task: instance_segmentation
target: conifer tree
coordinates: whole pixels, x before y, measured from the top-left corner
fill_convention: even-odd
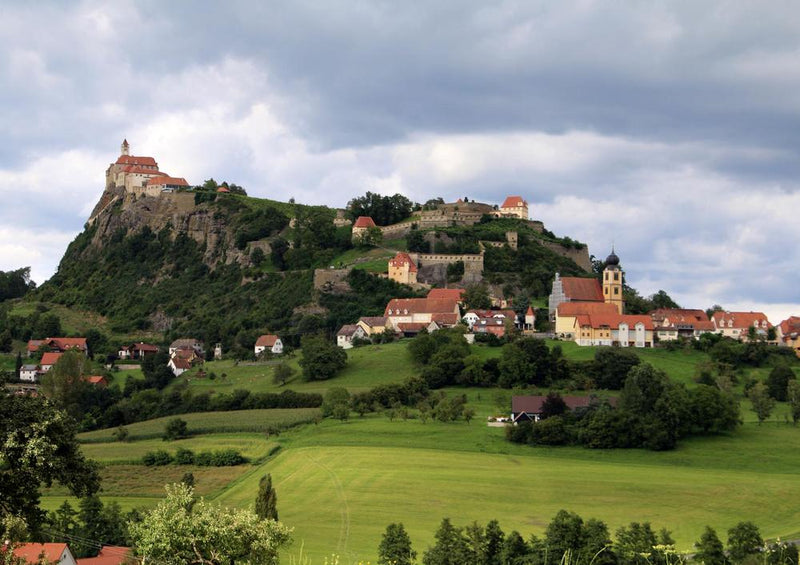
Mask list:
[[[271,474],[267,474],[261,478],[259,485],[259,489],[255,505],[255,511],[257,516],[262,520],[267,519],[278,520],[277,503],[277,495],[275,490],[272,485]]]

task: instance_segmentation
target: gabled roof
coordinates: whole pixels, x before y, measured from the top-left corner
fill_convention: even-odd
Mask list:
[[[405,265],[409,265],[409,272],[417,272],[418,270],[416,265],[409,255],[404,252],[398,252],[395,257],[389,260],[389,266],[396,267],[400,267]]]
[[[426,298],[433,299],[449,299],[459,301],[463,300],[464,289],[435,289],[430,290]]]
[[[748,328],[755,325],[757,321],[761,326],[764,320],[769,325],[766,327],[772,327],[768,320],[767,316],[761,312],[722,312],[718,311],[713,314],[712,319],[717,326],[724,322],[726,328],[729,321],[733,322],[732,328]]]
[[[576,316],[576,321],[580,327],[590,326],[595,329],[607,327],[613,329],[617,329],[621,324],[626,323],[631,328],[641,322],[646,330],[653,330],[654,328],[651,316],[643,315],[600,314],[590,314],[588,315],[580,315]]]
[[[222,186],[221,186],[216,189],[216,192],[221,193],[230,193],[230,192],[229,188]]]
[[[189,183],[183,178],[174,177],[166,176],[158,176],[148,179],[147,186],[173,185],[176,186],[189,186]]]
[[[457,313],[448,312],[446,313],[433,313],[431,319],[441,326],[453,326],[459,323],[459,314]]]
[[[44,340],[29,340],[27,344],[27,351],[32,353],[33,352],[37,351],[40,345],[41,346],[44,342]]]
[[[501,208],[513,208],[522,206],[526,206],[529,204],[520,196],[508,196],[505,200],[501,206]]]
[[[494,310],[478,309],[469,310],[466,315],[473,314],[480,318],[509,318],[513,320],[516,319],[516,313],[512,310],[508,309]]]
[[[170,344],[171,349],[175,348],[186,347],[198,347],[202,348],[202,342],[196,339],[192,338],[181,338],[177,339]]]
[[[140,156],[122,155],[117,159],[116,164],[123,165],[130,165],[153,166],[158,167],[157,163],[153,157]]]
[[[372,316],[370,317],[362,317],[358,320],[370,327],[386,327],[387,318],[384,316]]]
[[[271,334],[260,335],[255,344],[257,346],[269,347],[273,347],[279,338],[277,335]]]
[[[410,299],[391,299],[385,310],[385,316],[390,316],[389,312],[391,311],[393,316],[402,315],[408,315],[420,313],[454,313],[458,312],[458,306],[457,301],[449,299],[408,298]]]
[[[167,173],[160,171],[156,169],[149,169],[145,167],[136,165],[127,165],[123,166],[121,170],[126,173],[142,174],[160,176],[167,176]]]
[[[77,559],[77,565],[121,565],[127,563],[137,563],[133,557],[131,549],[126,547],[114,546],[103,546],[97,556],[91,558]]]
[[[185,346],[181,346],[183,347],[176,348],[172,356],[175,358],[190,360],[197,358],[197,353],[195,349]]]
[[[44,554],[46,560],[51,563],[58,563],[61,559],[61,557],[65,551],[69,551],[68,547],[66,543],[25,543],[20,545],[13,550],[13,554],[19,558],[24,559],[30,563],[38,563],[40,555]]]
[[[45,341],[49,346],[64,350],[76,348],[83,351],[87,350],[86,338],[84,337],[67,338],[63,337],[58,337],[54,338],[47,338]]]
[[[360,216],[353,225],[353,227],[358,228],[362,228],[375,227],[376,225],[374,221],[371,217],[367,216]]]
[[[21,366],[20,370],[23,371],[34,371],[37,369],[37,365],[33,364],[25,364]]]
[[[192,368],[191,362],[189,360],[178,357],[176,357],[170,360],[176,369],[183,369],[188,370]]]
[[[149,352],[158,352],[158,346],[152,344],[148,344],[143,342],[135,343],[130,347],[133,351]]]
[[[567,299],[571,301],[598,301],[602,302],[604,299],[600,281],[594,278],[568,277],[561,277],[562,288]]]
[[[529,396],[512,396],[512,413],[518,413],[523,412],[531,414],[541,414],[542,410],[542,406],[547,397],[539,395],[533,395]],[[589,407],[594,399],[588,396],[561,396],[567,407],[571,410],[581,407]]]
[[[532,308],[532,306],[529,306],[525,314],[527,316],[534,316],[535,314]]]
[[[617,308],[614,304],[602,302],[563,302],[556,308],[557,316],[564,317],[570,317],[579,315],[602,314],[618,314]]]
[[[781,333],[783,337],[789,336],[800,333],[800,317],[795,316],[791,316],[780,323],[779,326]]]
[[[412,333],[418,332],[425,328],[430,324],[427,323],[398,323],[398,329],[404,332]]]
[[[82,378],[86,382],[93,385],[100,385],[102,384],[107,385],[108,381],[105,376],[86,376]]]
[[[353,324],[346,324],[348,325],[343,325],[337,333],[337,336],[344,336],[349,337],[353,335],[360,327],[360,326]]]
[[[40,365],[43,366],[50,365],[50,366],[54,365],[63,354],[59,352],[47,352],[42,355]]]

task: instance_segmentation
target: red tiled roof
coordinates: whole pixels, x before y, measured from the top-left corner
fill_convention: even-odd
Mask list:
[[[353,324],[346,324],[348,325],[343,325],[337,333],[337,336],[352,336],[360,326]]]
[[[274,346],[277,340],[279,339],[277,335],[271,334],[266,334],[260,336],[257,340],[255,345],[258,346],[270,347],[270,348]]]
[[[130,548],[117,546],[103,546],[98,555],[92,558],[77,559],[77,565],[121,565],[127,563],[134,563],[135,561]]]
[[[515,319],[517,314],[512,310],[508,309],[498,310],[489,310],[477,309],[475,310],[471,310],[466,313],[470,314],[474,314],[481,318],[490,318],[499,317]]]
[[[54,365],[63,354],[59,352],[47,352],[42,355],[40,365],[43,366],[50,365],[50,366]]]
[[[86,376],[82,378],[86,382],[93,385],[107,385],[108,383],[107,379],[103,376]]]
[[[570,316],[597,314],[618,314],[617,307],[611,303],[599,302],[563,302],[557,308],[557,316],[572,317]]]
[[[440,325],[453,326],[459,323],[459,313],[447,313],[435,313],[431,316],[432,321],[436,322]]]
[[[630,328],[641,322],[646,330],[653,330],[654,328],[651,317],[646,315],[631,315],[609,314],[591,314],[587,315],[579,315],[575,317],[580,326],[589,326],[593,328],[609,327],[610,328],[618,328],[620,324],[627,323]]]
[[[154,169],[149,169],[145,167],[134,165],[125,165],[121,170],[126,173],[134,173],[150,175],[157,176],[169,176],[165,172]]]
[[[429,325],[426,323],[398,323],[398,327],[401,331],[408,332],[418,332],[427,327]]]
[[[180,178],[167,176],[158,176],[148,179],[147,186],[166,185],[185,186],[189,186],[189,184],[184,178]]]
[[[527,310],[525,315],[528,316],[533,316],[535,315],[533,310],[532,307],[533,306],[529,306]]]
[[[175,358],[187,360],[191,360],[197,358],[197,352],[193,348],[189,347],[180,347],[176,348],[173,354],[173,358]]]
[[[410,265],[409,266],[409,272],[417,272],[418,270],[416,265],[409,255],[404,252],[398,252],[394,258],[389,261],[389,265],[393,267],[400,267],[406,264]]]
[[[388,304],[385,310],[385,316],[389,316],[390,309],[393,315],[408,315],[416,313],[454,313],[458,312],[458,306],[456,300],[446,299],[411,298],[409,299],[392,299]],[[408,313],[405,314],[406,309]]]
[[[216,192],[221,193],[230,193],[230,190],[226,187],[221,186],[217,188]]]
[[[178,357],[172,358],[172,363],[175,368],[188,370],[192,368],[192,366],[189,360]]]
[[[150,157],[135,156],[127,155],[122,155],[117,159],[116,164],[125,165],[134,165],[153,166],[158,167],[157,163],[154,158]]]
[[[360,216],[356,221],[352,227],[358,228],[362,228],[375,227],[376,225],[374,221],[371,217],[367,216]]]
[[[27,351],[32,353],[33,352],[37,351],[40,345],[44,343],[44,340],[29,340],[27,346]]]
[[[135,343],[130,347],[135,351],[148,352],[158,352],[158,346],[141,342]]]
[[[433,299],[449,299],[459,301],[463,300],[464,289],[431,289],[428,294],[426,298]]]
[[[569,301],[597,301],[602,302],[604,299],[601,285],[599,280],[592,278],[568,277],[561,277],[563,292]]]
[[[58,563],[62,555],[68,548],[66,543],[24,543],[14,549],[13,554],[19,558],[24,559],[30,563],[38,563],[40,555],[44,554],[46,560],[51,563]]]
[[[528,203],[524,200],[523,200],[521,196],[508,196],[505,200],[501,206],[501,208],[514,208],[522,206],[527,206]]]
[[[86,338],[82,337],[72,338],[67,338],[60,337],[56,338],[47,338],[46,342],[49,346],[64,350],[76,348],[83,351],[87,350]]]
[[[719,328],[723,322],[728,328],[728,322],[732,321],[733,325],[729,327],[738,328],[748,328],[755,325],[756,321],[761,327],[763,321],[767,321],[767,327],[772,327],[764,313],[760,312],[722,312],[718,311],[713,314],[712,319]]]
[[[793,333],[800,333],[800,317],[795,316],[791,316],[780,323],[779,326],[782,336],[787,336]]]

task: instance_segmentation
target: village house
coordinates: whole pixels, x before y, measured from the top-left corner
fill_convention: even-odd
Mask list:
[[[654,344],[653,322],[649,315],[597,314],[582,315],[576,316],[574,328],[572,332],[576,344],[580,346],[618,346],[623,347],[652,348]]]
[[[402,252],[398,252],[394,258],[388,261],[388,278],[398,283],[410,285],[417,284],[418,267],[411,258],[408,253]]]
[[[541,418],[543,411],[543,406],[547,397],[539,395],[528,395],[524,396],[512,396],[511,422],[517,423],[527,421],[538,422]],[[568,410],[583,409],[606,402],[615,407],[617,399],[614,397],[602,400],[592,396],[561,396]]]
[[[170,369],[175,377],[179,376],[192,368],[192,363],[188,360],[177,356],[170,359],[167,364]]]
[[[122,346],[118,352],[118,357],[123,360],[132,359],[141,359],[147,356],[156,354],[159,348],[155,345],[139,342],[130,345]]]
[[[189,183],[184,178],[180,178],[167,176],[159,176],[148,179],[145,188],[144,193],[149,196],[157,196],[162,193],[170,193],[182,189],[184,190],[190,187]]]
[[[697,309],[673,309],[663,308],[651,311],[649,315],[653,321],[655,335],[658,341],[671,341],[681,338],[687,338],[696,339],[704,333],[714,333],[714,325],[709,319],[705,311]]]
[[[349,324],[343,326],[337,333],[337,346],[343,349],[349,349],[353,347],[353,339],[366,339],[367,335],[361,326],[357,324]]]
[[[574,338],[575,321],[577,316],[582,315],[597,315],[618,314],[617,307],[613,304],[602,302],[564,302],[557,307],[555,315],[555,324],[554,331],[557,336],[569,339]]]
[[[47,352],[42,355],[42,357],[39,365],[40,369],[40,375],[48,372],[63,354],[64,353],[58,352]]]
[[[536,317],[532,306],[529,306],[525,313],[524,320],[524,324],[522,329],[528,331],[533,331],[535,328]]]
[[[388,324],[396,331],[408,336],[417,334],[433,321],[437,322],[438,327],[450,327],[456,325],[459,320],[459,307],[457,301],[450,299],[439,299],[419,298],[397,299],[391,300],[387,305],[384,313]]]
[[[21,381],[32,382],[36,382],[38,373],[38,366],[31,364],[25,364],[20,368],[20,372],[19,377]]]
[[[483,333],[488,334],[492,334],[500,338],[504,337],[506,335],[506,331],[508,318],[500,317],[489,317],[487,318],[480,318],[474,322],[470,329],[473,333],[478,334]]]
[[[529,220],[529,214],[528,203],[520,196],[508,196],[500,207],[500,215],[504,217],[513,217],[525,220]]]
[[[42,340],[29,340],[26,348],[29,357],[41,349],[49,351],[62,353],[74,349],[86,354],[88,349],[86,338],[82,337],[67,338],[65,337],[49,337]]]
[[[86,376],[82,377],[82,380],[91,385],[102,388],[107,388],[109,384],[108,380],[105,376],[97,375],[92,376]]]
[[[278,336],[273,334],[266,334],[260,336],[255,343],[254,350],[256,356],[261,355],[264,351],[268,350],[273,354],[280,355],[283,351],[283,346],[282,342]]]
[[[369,228],[377,227],[374,221],[371,217],[367,216],[359,216],[352,227],[352,240],[355,241],[362,239],[367,232],[368,232]]]
[[[768,331],[772,326],[763,312],[733,312],[719,311],[713,313],[711,320],[713,324],[715,332],[729,338],[745,341],[749,340],[750,332],[750,328],[752,328],[757,338],[766,339],[768,335]]]
[[[780,323],[776,331],[779,345],[792,348],[796,353],[799,358],[800,356],[800,317],[795,316],[791,316]]]
[[[18,558],[25,561],[30,564],[36,564],[40,562],[40,558],[42,555],[47,563],[58,565],[77,565],[76,560],[71,551],[66,543],[22,543],[13,549],[13,555]]]
[[[203,358],[204,356],[204,346],[203,342],[192,338],[180,338],[171,343],[168,351],[171,358],[174,355],[176,351],[181,350],[185,351],[190,349],[194,352],[196,357]]]
[[[383,316],[371,316],[367,317],[361,317],[356,324],[361,327],[367,337],[378,334],[382,334],[386,331],[387,327],[391,327],[388,323],[387,317]]]
[[[482,320],[499,320],[503,324],[506,320],[510,320],[512,324],[516,324],[516,313],[512,310],[508,309],[494,310],[487,310],[473,309],[475,310],[470,310],[462,317],[462,321],[467,325],[470,330]]]

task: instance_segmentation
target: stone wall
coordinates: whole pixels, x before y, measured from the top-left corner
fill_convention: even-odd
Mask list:
[[[325,292],[347,292],[352,289],[346,279],[351,270],[347,268],[345,269],[315,269],[314,274],[314,289]]]
[[[585,246],[580,249],[571,248],[567,248],[558,243],[546,241],[539,241],[540,244],[559,255],[573,260],[576,264],[587,272],[591,272],[592,266],[588,251],[588,246]]]
[[[410,253],[410,256],[418,266],[418,281],[431,284],[442,284],[446,282],[447,265],[463,262],[464,266],[464,275],[461,282],[468,284],[473,284],[481,281],[484,267],[484,259],[482,254],[434,254]]]

